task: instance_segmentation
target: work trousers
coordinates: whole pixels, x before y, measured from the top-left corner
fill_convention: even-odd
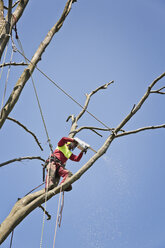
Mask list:
[[[51,162],[47,165],[47,169],[46,184],[46,189],[47,187],[49,188],[53,186],[55,187],[56,185],[56,181],[57,177],[61,177],[63,178],[60,184],[64,183],[65,180],[73,175],[70,171],[66,169],[58,163],[52,162]]]

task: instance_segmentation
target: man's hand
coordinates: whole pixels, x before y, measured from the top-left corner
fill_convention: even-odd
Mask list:
[[[88,147],[87,147],[83,149],[82,152],[86,154],[88,149]]]

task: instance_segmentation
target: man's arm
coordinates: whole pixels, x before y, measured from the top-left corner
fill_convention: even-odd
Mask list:
[[[78,162],[80,161],[83,155],[83,152],[79,152],[81,153],[77,156],[73,154],[71,155],[69,159],[73,161]]]
[[[64,137],[58,142],[58,146],[60,147],[64,145],[68,142],[73,142],[74,140],[72,138]]]

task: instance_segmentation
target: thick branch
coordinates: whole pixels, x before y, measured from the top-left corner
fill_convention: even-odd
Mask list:
[[[135,134],[139,132],[148,130],[155,129],[165,128],[165,124],[161,125],[153,126],[143,127],[138,129],[125,132],[121,133],[116,135],[116,139],[118,137],[126,136],[125,135]]]
[[[0,0],[0,37],[2,34],[3,30],[5,26],[4,10],[4,5],[3,0]]]
[[[21,161],[26,160],[30,160],[37,159],[42,161],[45,162],[45,160],[39,156],[31,156],[33,157],[28,156],[27,157],[23,157],[17,158],[4,162],[0,164],[0,167],[4,166],[10,163]]]
[[[16,84],[6,104],[2,110],[2,112],[0,120],[0,128],[1,128],[5,121],[7,117],[12,110],[18,100],[21,93],[26,83],[30,77],[34,70],[37,64],[41,59],[41,57],[44,52],[46,48],[50,43],[53,37],[59,30],[62,26],[65,20],[71,9],[72,4],[73,0],[68,0],[65,7],[61,17],[59,20],[52,28],[48,33],[44,40],[41,43],[39,47],[35,53],[29,65],[24,71],[19,79]],[[17,17],[19,13],[17,13],[18,11],[18,7],[17,8],[14,15]],[[20,6],[22,1],[21,1],[19,5],[18,6]]]
[[[35,134],[28,129],[26,128],[28,127],[26,127],[18,121],[10,117],[7,117],[7,119],[12,121],[19,125],[20,126],[26,131],[32,135],[37,143],[41,150],[43,151],[43,149],[38,140]]]
[[[6,17],[6,21],[4,20],[2,29],[0,33],[1,38],[0,39],[0,61],[2,56],[2,55],[7,43],[8,42],[10,37],[11,31],[15,23],[18,22],[18,21],[22,15],[29,1],[30,0],[20,0],[18,5],[16,9],[13,14],[13,17],[9,23],[11,23],[10,29],[8,33],[7,30],[8,24],[8,20],[11,12],[11,6],[10,8],[10,12],[8,9],[8,15]]]
[[[8,35],[10,32],[11,34],[11,25],[12,11],[12,0],[8,0],[8,20],[9,30],[7,30]]]

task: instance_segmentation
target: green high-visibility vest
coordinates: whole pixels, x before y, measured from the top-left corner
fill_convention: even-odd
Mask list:
[[[61,151],[68,160],[72,154],[72,153],[69,149],[67,145],[66,144],[62,146],[61,147],[57,146],[57,149]]]

